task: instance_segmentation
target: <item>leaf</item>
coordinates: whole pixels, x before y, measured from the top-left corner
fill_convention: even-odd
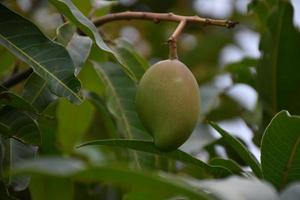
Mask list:
[[[11,167],[12,167],[17,163],[27,159],[34,159],[35,155],[36,156],[38,148],[34,146],[26,144],[24,144],[14,139],[10,139],[11,151]],[[30,176],[22,176],[14,177],[16,176],[11,176],[9,185],[15,190],[13,191],[21,191],[25,190],[28,186],[30,181]]]
[[[74,189],[73,184],[71,180],[67,178],[50,177],[42,176],[34,176],[31,178],[30,185],[30,195],[31,193],[32,200],[42,200],[40,199],[47,200],[73,200],[74,198]]]
[[[41,143],[41,137],[39,128],[37,123],[28,113],[16,110],[16,109],[8,107],[5,107],[0,110],[0,130],[1,134],[3,134],[7,137],[12,137],[21,141],[22,142],[31,144],[36,145],[40,145]]]
[[[288,184],[300,180],[300,171],[299,173],[300,164],[299,160],[300,154],[300,117],[296,116],[292,116],[286,111],[281,111],[274,117],[266,129],[262,139],[261,150],[261,162],[263,174],[264,178],[272,183],[276,188],[281,190]]]
[[[298,51],[300,44],[300,32],[293,26],[293,9],[289,1],[276,1],[276,3],[269,3],[270,9],[264,25],[267,29],[263,33],[260,44],[260,49],[263,55],[257,66],[258,88],[259,94],[264,106],[264,124],[265,126],[276,113],[282,110],[287,110],[292,113],[296,114],[300,114],[300,92],[299,88],[300,80],[299,72],[300,60]]]
[[[76,28],[75,26],[68,23],[65,23],[57,29],[57,36],[55,40],[60,43],[64,45],[69,53],[75,65],[76,69],[75,74],[77,75],[80,71],[83,65],[87,59],[91,50],[92,44],[92,42],[90,38],[86,36],[82,36],[77,34],[76,32]]]
[[[216,157],[209,161],[209,164],[213,166],[219,166],[229,170],[234,174],[240,174],[244,171],[243,170],[240,165],[233,160],[229,159],[225,159]]]
[[[0,108],[5,106],[9,106],[17,109],[29,111],[36,112],[35,108],[27,101],[23,98],[16,94],[8,91],[3,91],[5,92],[0,92]]]
[[[166,176],[162,177],[146,171],[130,170],[123,166],[105,165],[97,167],[86,168],[81,161],[74,159],[60,158],[54,157],[52,158],[38,158],[35,160],[31,160],[20,163],[18,167],[12,169],[12,174],[18,175],[25,174],[66,178],[69,177],[78,182],[110,182],[128,186],[132,186],[150,191],[157,192],[168,196],[181,195],[187,196],[191,199],[204,200],[210,200],[212,197],[198,188],[197,190],[186,183],[174,178],[170,176]]]
[[[108,108],[112,115],[116,118],[119,130],[127,139],[139,139],[149,139],[150,135],[146,132],[139,119],[136,110],[135,100],[136,92],[136,86],[134,82],[126,76],[124,72],[119,68],[119,65],[112,63],[104,63],[98,64],[94,62],[93,64],[96,71],[98,75],[104,83],[106,87],[106,93]]]
[[[32,67],[35,72],[41,77],[46,80],[51,91],[57,95],[65,97],[75,103],[80,103],[81,99],[77,93],[80,88],[80,82],[75,78],[74,73],[75,67],[67,51],[61,46],[45,37],[42,33],[36,26],[26,19],[11,11],[1,4],[0,5],[0,25],[7,27],[0,29],[0,44],[4,46],[8,49],[15,55]]]
[[[226,72],[230,72],[232,78],[235,83],[244,83],[249,85],[253,87],[254,88],[256,88],[256,79],[257,79],[255,71],[255,67],[257,64],[257,60],[252,58],[244,58],[243,60],[233,63],[230,64],[226,66],[225,67]]]
[[[41,77],[34,73],[32,73],[29,77],[25,83],[22,95],[24,99],[25,99],[36,109],[40,112],[42,112],[53,102],[57,99],[57,95],[56,97],[50,90],[48,86],[47,81],[41,78]]]
[[[131,66],[128,66],[122,57],[116,52],[111,49],[103,40],[94,24],[80,12],[77,8],[72,2],[71,0],[50,0],[51,3],[59,10],[83,32],[87,35],[97,44],[98,48],[113,55],[121,65],[128,76],[130,76],[133,80],[137,81],[138,79],[136,75],[132,69],[131,70]]]
[[[50,176],[65,177],[69,177],[85,169],[86,165],[81,161],[77,159],[72,158],[52,157],[39,157],[33,160],[28,160],[17,163],[16,164],[11,170],[12,175],[17,175],[21,174],[34,175],[44,174]]]
[[[213,166],[209,165],[202,161],[197,159],[186,153],[180,150],[176,150],[171,152],[163,152],[156,148],[153,142],[140,140],[133,140],[116,139],[112,140],[96,140],[88,142],[82,143],[79,147],[90,145],[98,145],[111,146],[128,148],[140,151],[151,153],[169,158],[175,159],[187,164],[191,164],[196,166],[204,170],[208,173],[209,173],[218,177],[223,176],[227,176],[225,175],[231,174],[230,171],[225,168],[216,166]]]
[[[182,197],[183,196],[187,197],[192,200],[209,200],[214,198],[200,189],[196,190],[188,184],[180,181],[174,178],[168,177],[161,177],[156,175],[152,173],[148,173],[144,171],[133,170],[129,170],[123,167],[105,166],[87,170],[86,170],[77,174],[73,179],[80,181],[88,181],[93,182],[98,181],[102,181],[115,183],[123,185],[131,186],[163,195],[166,197],[169,196],[178,196]]]
[[[252,153],[239,141],[217,125],[217,124],[213,122],[209,122],[209,123],[217,132],[221,134],[224,141],[228,143],[236,152],[249,166],[252,170],[254,174],[258,177],[262,177],[262,173],[261,168],[259,163]]]
[[[233,176],[222,180],[208,180],[198,181],[193,184],[196,185],[200,188],[210,192],[215,195],[218,199],[227,200],[265,200],[279,200],[276,190],[267,182],[252,178],[245,178]]]
[[[135,75],[138,80],[142,77],[145,72],[145,70],[149,68],[149,65],[147,61],[140,55],[139,54],[129,42],[121,38],[118,39],[113,42],[117,45],[115,45],[115,50],[122,58],[126,64],[126,65],[131,66],[131,68]]]
[[[86,101],[79,105],[74,105],[63,99],[61,99],[58,105],[56,114],[58,121],[58,140],[64,152],[68,153],[72,152],[74,145],[82,139],[83,135],[87,130],[93,118],[94,108],[90,103]]]
[[[76,27],[67,23],[57,29],[57,35],[55,39],[58,42],[64,45],[67,49],[76,67],[76,73],[78,73],[89,55],[92,44],[91,40],[87,37],[75,35]],[[58,98],[50,91],[47,81],[38,76],[37,74],[33,73],[29,77],[24,86],[23,93],[23,97],[29,101],[35,108],[41,112],[45,110],[49,105]]]

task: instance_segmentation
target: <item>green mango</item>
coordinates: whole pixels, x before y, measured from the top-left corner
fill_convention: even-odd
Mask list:
[[[156,63],[147,70],[141,79],[138,86],[136,99],[138,115],[146,129],[152,134],[156,147],[163,151],[171,151],[176,149],[184,143],[189,137],[195,127],[199,116],[200,106],[200,97],[199,88],[195,78],[189,69],[183,63],[176,59],[166,60]]]

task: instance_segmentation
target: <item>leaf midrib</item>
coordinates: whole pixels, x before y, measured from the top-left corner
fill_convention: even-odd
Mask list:
[[[11,42],[5,37],[1,34],[0,33],[0,38],[1,38],[6,41],[12,46],[25,56],[25,57],[31,61],[48,74],[61,85],[74,96],[81,102],[82,102],[81,98],[59,79],[51,73],[45,68],[33,59],[26,53],[21,49],[19,48]]]
[[[296,152],[300,144],[300,136],[299,136],[296,141],[294,145],[293,146],[290,156],[286,165],[284,169],[284,171],[280,186],[280,189],[283,189],[287,181],[288,176],[291,169],[292,164],[295,158]]]
[[[127,118],[124,113],[125,111],[122,106],[121,102],[120,102],[116,91],[114,87],[112,82],[110,80],[106,75],[106,74],[102,68],[101,67],[97,67],[97,70],[100,70],[102,75],[103,75],[103,79],[104,78],[108,85],[108,87],[110,87],[114,97],[115,97],[116,101],[116,102],[118,105],[121,116],[122,121],[124,122],[127,134],[128,139],[132,139],[132,136],[128,120],[127,119]]]

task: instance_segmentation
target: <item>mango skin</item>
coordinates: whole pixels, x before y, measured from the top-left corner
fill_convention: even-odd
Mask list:
[[[152,134],[156,147],[163,151],[171,151],[176,149],[184,143],[189,137],[195,127],[199,116],[200,106],[200,97],[199,88],[194,76],[188,68],[183,63],[176,59],[172,60],[166,60],[156,63],[147,70],[141,79],[138,86],[136,99],[138,115],[146,129]]]

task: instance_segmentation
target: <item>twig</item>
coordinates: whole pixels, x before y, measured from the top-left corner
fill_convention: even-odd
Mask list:
[[[214,19],[204,18],[197,16],[186,16],[176,15],[172,13],[162,13],[142,12],[134,12],[128,11],[124,12],[109,14],[93,20],[93,22],[96,26],[100,26],[106,23],[114,21],[138,19],[143,20],[149,20],[158,23],[162,21],[178,22],[179,24],[176,29],[173,33],[168,39],[169,49],[169,59],[178,59],[177,50],[177,41],[179,36],[187,23],[197,23],[203,25],[209,25],[220,26],[228,28],[233,28],[239,22],[235,22],[228,20],[220,20]]]
[[[128,11],[126,12],[114,13],[103,16],[99,18],[94,19],[93,22],[96,26],[100,26],[106,23],[114,21],[127,20],[137,19],[144,20],[149,20],[158,23],[161,21],[180,22],[184,20],[188,23],[196,23],[204,25],[212,25],[225,27],[229,28],[233,28],[239,22],[235,22],[228,20],[220,20],[214,19],[204,18],[197,16],[184,16],[178,15],[171,13],[163,13],[141,12],[134,12]]]
[[[2,82],[1,85],[7,88],[9,88],[15,85],[16,85],[24,80],[33,72],[32,68],[29,68],[12,76],[7,80]]]

